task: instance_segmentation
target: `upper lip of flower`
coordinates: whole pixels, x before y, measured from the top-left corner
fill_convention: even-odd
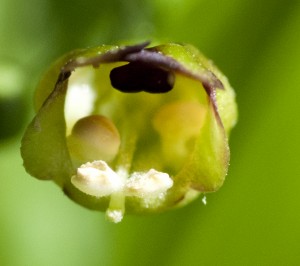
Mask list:
[[[140,44],[135,45],[131,46],[122,46],[118,48],[101,55],[88,58],[89,57],[81,57],[71,60],[64,65],[61,70],[61,75],[58,80],[61,82],[68,78],[71,72],[75,70],[75,68],[90,65],[97,67],[102,63],[117,62],[117,61],[134,62],[139,62],[144,63],[150,66],[159,67],[174,71],[195,79],[199,80],[203,85],[208,94],[210,95],[210,91],[217,88],[220,89],[225,89],[222,83],[211,71],[207,70],[202,73],[196,73],[186,68],[176,60],[161,53],[157,52],[155,48],[144,49],[151,43],[147,41]]]
[[[182,74],[186,76],[200,81],[209,97],[213,107],[217,121],[223,128],[223,125],[219,115],[216,100],[216,89],[224,89],[224,85],[221,81],[212,71],[205,69],[201,71],[193,71],[187,68],[179,62],[172,58],[157,51],[156,48],[145,48],[151,43],[147,41],[136,45],[128,46],[122,46],[97,56],[89,57],[81,57],[68,61],[62,68],[56,84],[56,86],[69,78],[71,74],[76,68],[91,65],[94,67],[98,67],[102,63],[108,63],[112,62],[123,61],[132,63],[136,62],[143,63],[147,65],[157,67]]]

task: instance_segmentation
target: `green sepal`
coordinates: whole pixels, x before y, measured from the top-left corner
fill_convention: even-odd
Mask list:
[[[26,132],[22,140],[21,152],[26,170],[31,175],[39,179],[48,180],[52,179],[61,186],[65,183],[74,172],[75,170],[72,165],[68,151],[65,137],[66,125],[64,117],[64,105],[68,81],[67,79],[62,82],[58,82],[53,92],[48,97],[28,127]]]

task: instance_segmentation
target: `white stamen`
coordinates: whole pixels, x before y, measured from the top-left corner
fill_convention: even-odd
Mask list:
[[[150,196],[155,196],[165,192],[173,185],[173,181],[167,173],[159,172],[151,168],[147,173],[141,172],[135,172],[127,181],[125,185],[125,194],[128,196],[135,196],[139,197]]]
[[[110,196],[110,200],[108,208],[106,211],[106,216],[108,220],[117,223],[122,220],[125,212],[125,197],[139,197],[146,208],[149,208],[160,204],[164,200],[167,190],[173,186],[173,181],[168,174],[151,169],[147,172],[134,172],[130,177],[125,169],[119,168],[116,173],[109,167],[105,161],[98,160],[100,161],[89,162],[80,166],[77,170],[77,174],[71,178],[71,181],[74,186],[81,191],[89,195],[99,197]]]
[[[77,175],[73,176],[71,179],[72,184],[77,188],[83,192],[90,195],[98,197],[107,196],[117,191],[121,191],[123,187],[123,183],[120,177],[103,161],[94,161],[94,162],[81,165],[77,170]]]

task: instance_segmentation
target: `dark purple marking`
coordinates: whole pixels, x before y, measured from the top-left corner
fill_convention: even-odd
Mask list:
[[[143,91],[151,93],[165,93],[169,91],[173,88],[174,84],[175,77],[173,73],[164,69],[143,63],[139,62],[134,62],[126,65],[115,68],[111,71],[110,76],[111,83],[114,88],[118,90],[123,92],[127,92],[131,93]]]

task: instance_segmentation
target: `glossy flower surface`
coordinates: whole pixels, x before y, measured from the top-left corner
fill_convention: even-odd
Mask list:
[[[106,211],[107,217],[114,222],[122,220],[124,213],[152,213],[159,212],[183,205],[203,193],[216,191],[223,183],[228,170],[229,160],[228,134],[236,122],[237,114],[234,92],[223,74],[193,46],[171,43],[152,47],[147,43],[130,46],[102,46],[73,52],[58,60],[47,72],[38,86],[35,97],[36,115],[28,127],[23,138],[21,150],[25,168],[34,177],[45,180],[51,179],[59,185],[68,197],[87,208]]]

